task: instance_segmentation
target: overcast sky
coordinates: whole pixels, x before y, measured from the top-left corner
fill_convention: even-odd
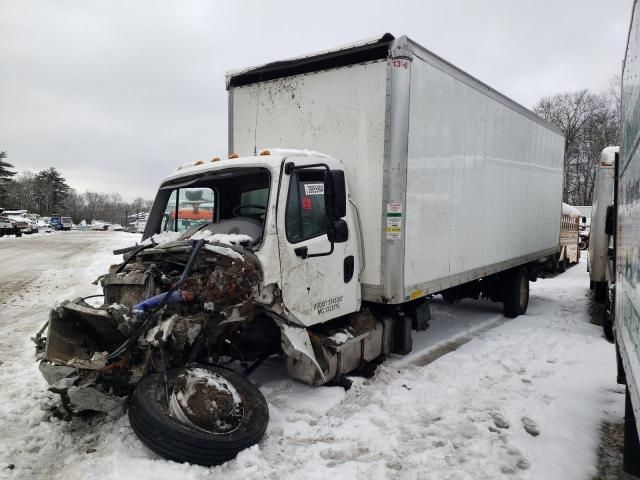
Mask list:
[[[17,170],[37,170],[53,166],[59,169],[76,190],[118,191],[128,200],[138,196],[152,198],[160,180],[181,163],[227,154],[227,97],[224,81],[225,71],[316,51],[389,32],[397,36],[406,34],[427,48],[529,108],[542,96],[583,88],[606,90],[609,80],[620,71],[631,12],[632,0],[535,0],[331,1],[114,1],[62,1],[0,0],[0,150],[5,150]]]

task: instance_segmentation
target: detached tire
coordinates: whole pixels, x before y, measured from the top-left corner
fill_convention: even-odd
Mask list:
[[[505,273],[502,279],[503,309],[504,315],[510,318],[514,318],[525,313],[528,307],[529,295],[529,284],[528,273],[525,267],[521,267],[509,271]]]
[[[234,388],[241,398],[243,409],[243,417],[236,429],[227,433],[210,433],[193,425],[187,425],[172,416],[166,403],[163,377],[161,373],[152,374],[145,377],[138,383],[132,396],[128,414],[132,428],[143,443],[155,453],[173,461],[193,463],[207,466],[218,465],[234,458],[238,452],[259,442],[263,436],[267,426],[269,417],[267,404],[262,394],[251,382],[234,372],[222,368],[198,365],[196,368],[207,370],[222,377]],[[174,369],[166,372],[170,391],[176,383],[177,378],[186,369]]]

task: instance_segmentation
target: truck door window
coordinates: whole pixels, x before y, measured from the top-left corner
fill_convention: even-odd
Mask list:
[[[292,176],[288,195],[286,213],[286,235],[290,243],[296,243],[325,234],[327,230],[327,219],[325,214],[323,172],[300,172]]]
[[[163,231],[183,231],[197,224],[208,223],[213,222],[215,218],[215,192],[210,188],[181,188],[172,191],[165,210],[163,222]]]

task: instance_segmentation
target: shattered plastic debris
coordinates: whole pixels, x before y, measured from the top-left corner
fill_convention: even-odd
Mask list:
[[[92,356],[90,360],[87,360],[78,358],[74,358],[68,361],[68,366],[75,367],[79,369],[94,370],[101,370],[105,368],[107,364],[107,352],[95,352]]]

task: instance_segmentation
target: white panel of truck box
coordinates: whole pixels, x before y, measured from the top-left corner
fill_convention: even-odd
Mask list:
[[[414,58],[412,68],[405,232],[405,290],[429,282],[548,249],[558,245],[560,222],[563,137],[419,58]]]
[[[233,150],[241,155],[252,155],[257,144],[257,149],[278,147],[315,150],[330,155],[343,161],[351,196],[359,208],[365,242],[366,267],[361,276],[361,283],[375,285],[381,284],[382,203],[386,89],[386,60],[377,62],[283,78],[240,87],[233,88]]]

